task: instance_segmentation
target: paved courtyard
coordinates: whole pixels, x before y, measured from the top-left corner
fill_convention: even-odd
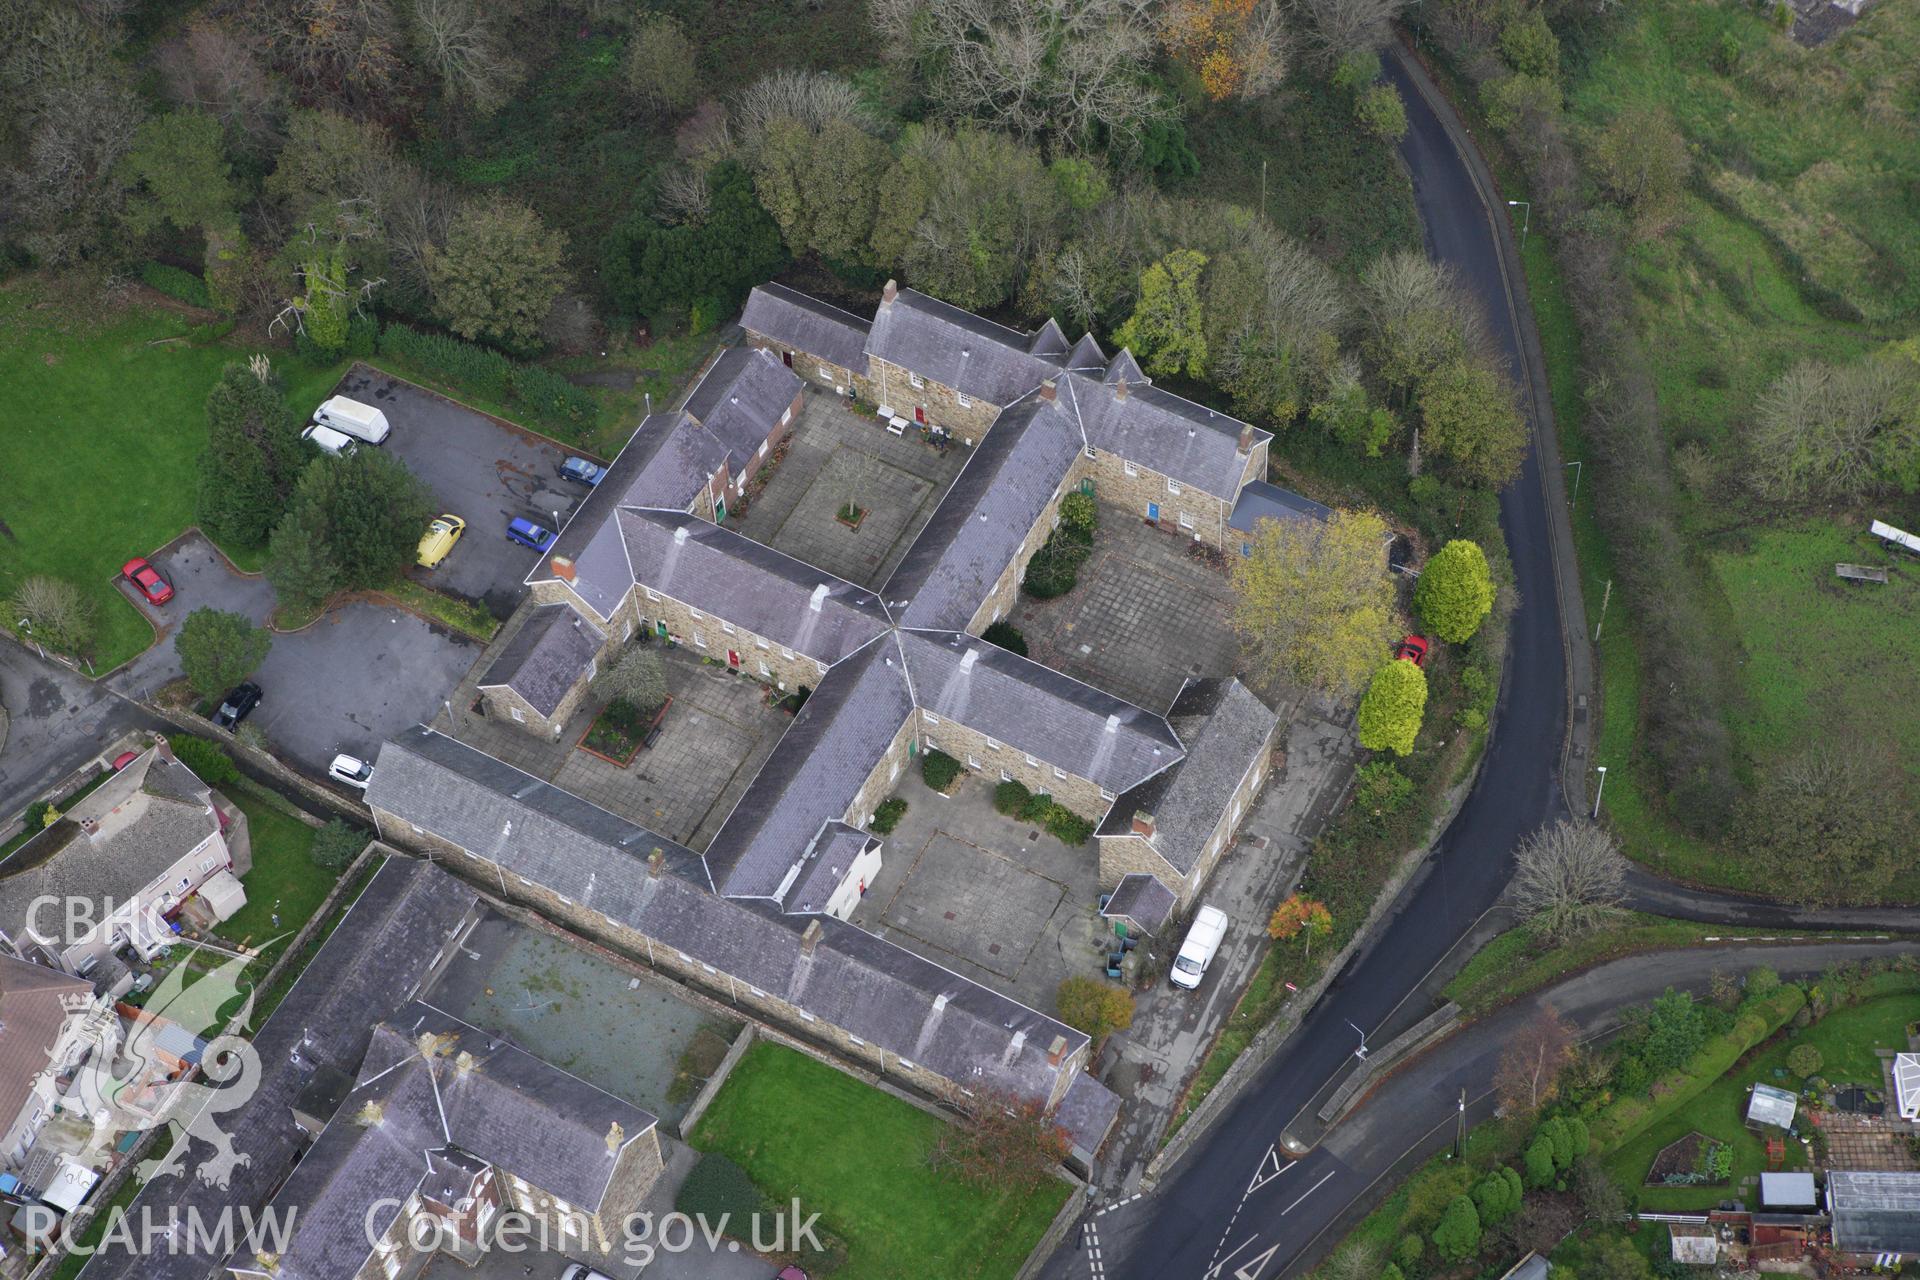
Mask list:
[[[1164,713],[1188,676],[1233,674],[1239,649],[1227,619],[1233,595],[1225,574],[1190,555],[1186,540],[1152,529],[1123,509],[1102,503],[1093,554],[1081,567],[1077,586],[1065,596],[1043,601],[1022,594],[1011,618],[1025,636],[1034,659],[1147,709]]]
[[[922,442],[912,429],[899,438],[889,434],[875,417],[853,411],[839,397],[809,391],[806,406],[786,454],[763,491],[751,500],[744,516],[729,519],[729,526],[762,543],[851,582],[876,587],[886,580],[972,452],[956,442],[944,455]],[[856,530],[836,520],[836,512],[849,500],[867,512]]]
[[[685,649],[661,647],[672,703],[654,747],[643,750],[624,768],[576,746],[602,704],[590,695],[556,738],[541,738],[506,720],[490,718],[478,712],[476,686],[492,662],[492,652],[475,665],[451,698],[454,737],[606,809],[699,850],[704,849],[792,720],[789,715],[766,705],[763,685],[692,657]],[[522,621],[516,618],[495,641],[495,650],[509,639]],[[433,723],[444,731],[449,725],[445,706]]]

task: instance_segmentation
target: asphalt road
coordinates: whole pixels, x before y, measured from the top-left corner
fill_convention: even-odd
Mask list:
[[[53,786],[123,733],[137,728],[164,728],[163,723],[94,682],[54,662],[44,661],[22,645],[0,641],[0,704],[7,709],[9,724],[0,757],[0,823],[8,821],[33,801],[44,797]]]
[[[1558,776],[1566,729],[1566,671],[1545,497],[1536,457],[1531,450],[1520,475],[1501,496],[1501,521],[1511,552],[1519,599],[1493,736],[1476,786],[1373,945],[1350,962],[1293,1037],[1147,1202],[1153,1220],[1135,1247],[1105,1257],[1105,1274],[1144,1280],[1217,1274],[1255,1280],[1276,1276],[1299,1246],[1292,1226],[1274,1235],[1295,1211],[1314,1219],[1337,1211],[1368,1183],[1331,1149],[1315,1153],[1272,1181],[1274,1204],[1261,1201],[1251,1220],[1246,1191],[1291,1117],[1352,1059],[1363,1031],[1376,1045],[1430,1010],[1417,991],[1419,982],[1497,899],[1511,875],[1512,851],[1521,837],[1567,811]],[[1489,332],[1517,374],[1523,363],[1492,228],[1467,171],[1437,117],[1391,58],[1387,70],[1406,103],[1410,129],[1402,145],[1431,256],[1452,266],[1486,308]],[[1050,1267],[1050,1275],[1081,1275],[1070,1244]]]

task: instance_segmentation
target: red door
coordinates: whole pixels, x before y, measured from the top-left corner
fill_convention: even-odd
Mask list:
[[[740,664],[740,658],[738,652],[733,650],[728,650],[728,662],[730,667],[738,668]]]
[[[783,361],[786,367],[790,369],[793,367],[793,355],[791,351],[782,350],[782,355]]]
[[[915,421],[923,426],[926,421],[924,406],[916,406],[915,413]]]

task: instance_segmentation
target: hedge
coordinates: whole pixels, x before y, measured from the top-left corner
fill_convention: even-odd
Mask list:
[[[155,261],[148,261],[141,267],[140,274],[144,282],[161,293],[192,306],[212,309],[211,295],[202,277],[185,270]]]
[[[1054,803],[1049,806],[1044,822],[1046,829],[1063,843],[1070,845],[1083,845],[1093,832],[1093,823],[1063,805]]]
[[[223,750],[208,740],[183,734],[168,735],[168,742],[176,758],[209,786],[218,787],[233,783],[239,776],[237,768]]]
[[[1019,817],[1031,794],[1023,784],[1017,781],[1009,780],[1000,783],[996,786],[994,794],[994,808],[1002,814],[1011,817]]]
[[[1619,1148],[1657,1122],[1678,1111],[1722,1076],[1746,1053],[1788,1022],[1807,1002],[1801,987],[1787,984],[1767,996],[1742,1005],[1729,1031],[1710,1038],[1685,1068],[1654,1084],[1654,1096],[1638,1095],[1622,1098],[1602,1109],[1592,1118],[1589,1127],[1594,1149],[1603,1154]]]
[[[447,335],[422,331],[391,322],[383,327],[378,338],[378,352],[455,384],[468,394],[515,408],[540,425],[576,433],[594,425],[598,407],[590,393],[542,367],[517,363],[496,351]]]

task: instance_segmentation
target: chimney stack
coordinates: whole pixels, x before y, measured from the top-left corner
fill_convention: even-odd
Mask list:
[[[1056,1035],[1051,1042],[1047,1054],[1047,1062],[1050,1067],[1057,1067],[1061,1065],[1066,1055],[1067,1042],[1063,1035]]]
[[[969,673],[979,658],[979,650],[970,647],[962,656],[960,666],[962,673]]]
[[[605,1138],[606,1147],[610,1154],[617,1154],[625,1140],[625,1134],[623,1126],[616,1120],[611,1123]]]
[[[1153,814],[1142,811],[1137,811],[1132,815],[1131,826],[1132,833],[1151,839],[1155,833],[1155,819]]]
[[[683,525],[675,529],[674,536],[674,541],[677,545],[684,544],[687,540],[689,536],[689,531],[687,526]]]
[[[1117,733],[1120,721],[1118,714],[1109,714],[1106,720],[1105,727],[1105,732],[1110,733]]]
[[[1253,428],[1251,424],[1243,424],[1238,441],[1238,450],[1242,453],[1250,452],[1253,442]]]
[[[809,922],[801,937],[801,950],[803,955],[812,956],[823,933],[823,928],[819,920],[815,918]]]
[[[1116,399],[1121,400],[1125,400],[1128,395],[1128,388],[1126,380],[1123,376],[1114,383],[1114,394]]]
[[[658,879],[664,867],[664,851],[657,846],[652,849],[647,859],[648,875],[650,879]]]
[[[883,288],[881,306],[890,306],[898,296],[898,285],[895,279],[889,278]]]
[[[564,581],[571,582],[575,581],[575,565],[571,558],[555,555],[550,562],[551,570],[554,576]]]
[[[812,591],[809,602],[810,609],[815,612],[821,612],[825,601],[829,595],[830,587],[823,583],[816,586]]]
[[[1051,378],[1043,381],[1039,389],[1039,398],[1044,401],[1051,402],[1055,401],[1057,393],[1057,385],[1056,380]]]

